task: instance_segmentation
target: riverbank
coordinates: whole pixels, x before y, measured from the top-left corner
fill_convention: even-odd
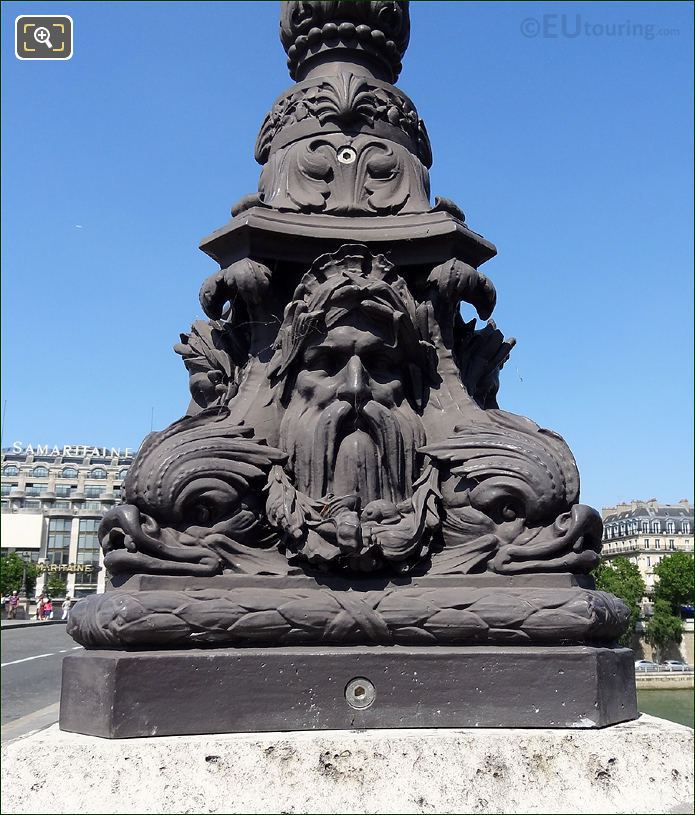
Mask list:
[[[644,673],[636,672],[636,686],[638,690],[643,689],[663,689],[686,690],[695,688],[694,673],[688,673],[667,672],[651,673]]]

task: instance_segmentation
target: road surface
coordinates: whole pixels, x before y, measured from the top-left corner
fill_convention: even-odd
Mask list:
[[[66,654],[74,652],[80,648],[66,633],[64,625],[43,624],[26,626],[1,631],[2,742],[49,725],[58,720],[62,660]]]

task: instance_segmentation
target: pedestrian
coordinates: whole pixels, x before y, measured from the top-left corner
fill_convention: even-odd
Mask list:
[[[71,607],[71,599],[68,594],[62,604],[62,620],[68,620]]]
[[[19,599],[18,592],[14,590],[11,595],[9,599],[8,619],[15,619],[19,603]]]
[[[36,611],[36,619],[40,621],[44,621],[44,598],[42,594],[37,600]]]
[[[53,607],[51,598],[48,596],[45,598],[43,610],[44,616],[44,620],[51,620],[53,617]]]

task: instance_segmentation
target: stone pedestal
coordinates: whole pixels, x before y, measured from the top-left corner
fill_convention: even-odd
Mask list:
[[[2,746],[3,812],[100,813],[553,813],[663,813],[684,810],[693,792],[692,729],[643,715],[638,720],[595,731],[572,731],[553,729],[448,729],[336,731],[165,737],[113,741],[59,731],[57,726]]]
[[[378,646],[345,648],[317,647],[258,649],[196,649],[157,651],[87,651],[64,658],[60,725],[65,730],[110,738],[282,730],[324,730],[336,728],[525,727],[596,728],[636,717],[633,658],[631,650],[590,647],[426,647]]]

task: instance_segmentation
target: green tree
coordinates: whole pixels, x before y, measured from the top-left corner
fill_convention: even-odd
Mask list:
[[[669,602],[663,599],[656,599],[654,607],[654,613],[651,619],[647,624],[645,630],[645,639],[656,651],[656,662],[661,661],[661,656],[670,643],[679,644],[682,638],[683,624],[681,619],[673,614]]]
[[[26,564],[26,576],[27,592],[32,593],[34,587],[37,579],[38,569],[36,565],[32,563],[25,563],[19,555],[15,552],[11,552],[8,556],[0,557],[0,589],[3,595],[7,595],[14,590],[19,591],[21,587],[24,568]]]
[[[57,596],[65,596],[67,589],[67,583],[57,574],[51,573],[48,579],[46,589],[48,595],[52,597]]]
[[[695,569],[693,556],[684,552],[677,552],[661,560],[654,568],[654,573],[660,578],[655,586],[654,595],[657,600],[663,600],[668,603],[673,613],[680,616],[680,606],[688,604],[692,604],[695,600]]]
[[[610,593],[622,599],[628,606],[630,610],[630,623],[627,630],[620,639],[620,644],[630,647],[641,607],[640,603],[646,591],[646,587],[638,567],[625,557],[619,557],[609,563],[601,563],[594,572],[597,588]]]

